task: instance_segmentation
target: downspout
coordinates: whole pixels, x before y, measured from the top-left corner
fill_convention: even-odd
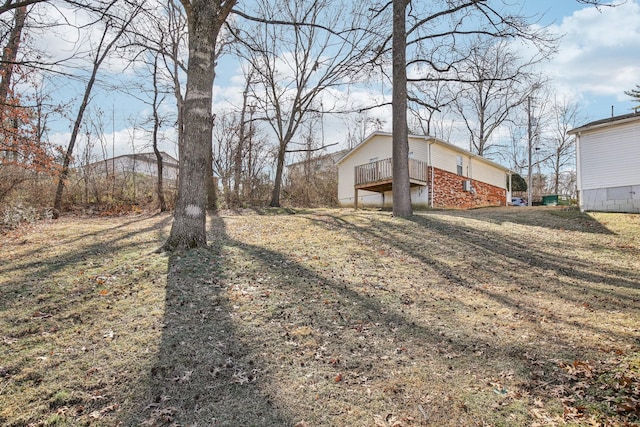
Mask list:
[[[358,208],[358,197],[357,178],[357,167],[354,166],[354,181],[353,179],[354,185],[354,209],[357,210]]]
[[[473,173],[472,162],[473,156],[469,156],[468,159],[468,169],[467,167],[468,174],[467,179],[468,177],[469,185],[469,192],[470,194],[472,207],[476,205],[477,201],[476,194],[475,190],[473,186]]]
[[[435,189],[434,179],[435,177],[434,173],[434,169],[432,159],[432,148],[433,142],[431,142],[428,147],[428,154],[429,164],[431,175],[431,180],[430,197],[430,206],[433,210],[434,207]]]
[[[582,189],[581,157],[580,142],[581,132],[575,133],[576,165],[576,186],[577,186],[576,190],[578,201],[578,205],[581,212],[584,212]]]

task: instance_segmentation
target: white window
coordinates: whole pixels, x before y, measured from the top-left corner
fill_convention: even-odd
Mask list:
[[[463,175],[463,157],[461,156],[457,156],[457,174],[461,176]]]

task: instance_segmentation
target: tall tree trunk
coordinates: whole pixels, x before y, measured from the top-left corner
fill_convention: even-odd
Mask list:
[[[213,145],[211,145],[209,149],[209,156],[207,166],[207,179],[206,183],[207,199],[207,211],[214,213],[218,211],[218,204],[216,183],[216,179],[214,175],[213,166]]]
[[[250,109],[250,113],[248,142],[247,151],[247,171],[245,175],[245,181],[244,185],[245,191],[245,197],[253,204],[253,195],[254,181],[255,173],[254,175],[253,154],[253,139],[254,135],[253,126],[253,115],[254,111],[253,106]]]
[[[157,117],[157,106],[154,105],[154,116],[153,141],[152,140],[154,155],[155,153],[157,168],[157,175],[156,191],[158,198],[160,211],[164,213],[167,209],[167,205],[164,195],[163,166],[163,158],[161,153],[158,148],[158,139],[159,121]]]
[[[5,126],[9,127],[7,135],[16,135],[18,125],[15,120],[6,120],[5,109],[9,107],[10,103],[8,101],[13,73],[21,40],[21,36],[27,13],[27,8],[24,6],[16,9],[14,16],[14,25],[10,32],[9,39],[2,53],[2,61],[0,65],[0,126]],[[18,161],[19,156],[17,148],[14,152],[5,154],[13,156],[13,161]]]
[[[392,50],[393,54],[392,65],[393,71],[392,108],[392,129],[393,135],[392,150],[393,172],[393,216],[407,217],[412,215],[411,196],[408,155],[409,151],[408,142],[407,103],[406,40],[406,12],[407,0],[393,0],[393,37]]]
[[[272,207],[280,207],[280,195],[282,183],[282,177],[284,169],[284,162],[286,151],[286,143],[280,142],[280,147],[277,160],[276,172],[270,205]]]
[[[213,139],[212,136],[209,143],[207,169],[206,189],[207,197],[207,210],[215,214],[218,210],[218,203],[217,196],[216,179],[214,175],[213,164]],[[213,74],[212,79],[212,86],[215,81],[215,62],[216,62],[220,52],[216,49],[214,43],[214,67],[212,71]],[[215,118],[213,115],[210,120],[213,127]]]
[[[14,25],[11,30],[8,42],[3,51],[2,57],[2,61],[0,65],[0,102],[5,103],[9,93],[11,84],[13,69],[14,69],[21,38],[22,31],[24,27],[27,11],[26,7],[22,6],[15,10]]]
[[[70,139],[63,161],[62,167],[59,176],[55,196],[53,210],[53,217],[57,219],[61,213],[62,207],[62,198],[66,180],[69,174],[69,170],[75,146],[80,129],[84,114],[89,103],[91,94],[97,75],[102,60],[99,60],[94,63],[92,74],[88,82],[75,120]]]
[[[248,74],[243,93],[243,103],[240,115],[240,124],[238,138],[238,143],[236,149],[234,163],[234,179],[233,198],[235,207],[239,207],[242,200],[240,186],[242,178],[242,169],[244,146],[246,135],[245,128],[246,130],[246,118],[248,93],[250,84],[251,84],[252,74]]]
[[[152,144],[156,159],[157,169],[157,178],[156,191],[158,198],[161,213],[166,211],[167,207],[164,195],[163,176],[163,160],[162,155],[158,148],[158,134],[161,123],[158,110],[160,102],[159,97],[159,91],[157,78],[158,72],[158,55],[154,57],[152,80],[153,78],[153,89],[154,89],[152,102],[153,118]]]
[[[555,160],[554,175],[554,194],[559,194],[559,182],[560,176],[561,154],[561,150],[557,149],[555,154],[556,158]]]
[[[174,220],[169,237],[164,246],[164,250],[186,249],[206,246],[206,215],[208,167],[207,163],[211,159],[212,136],[212,96],[215,62],[216,41],[219,31],[236,1],[230,0],[181,0],[186,11],[189,31],[189,58],[183,116],[184,124],[183,146],[181,147],[180,174]]]

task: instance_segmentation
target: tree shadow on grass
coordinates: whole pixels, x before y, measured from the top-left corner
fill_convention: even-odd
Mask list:
[[[414,216],[406,220],[380,222],[375,226],[359,225],[340,216],[327,215],[325,221],[314,217],[313,222],[324,221],[323,227],[332,228],[337,226],[353,236],[367,242],[371,247],[380,249],[391,248],[417,260],[421,266],[425,266],[444,282],[487,298],[525,319],[543,319],[559,326],[559,336],[567,329],[590,331],[600,336],[625,341],[630,337],[626,334],[619,334],[599,323],[582,323],[549,311],[548,302],[599,311],[603,313],[625,311],[632,312],[636,310],[640,292],[640,282],[633,271],[610,267],[606,270],[593,263],[592,259],[578,260],[552,249],[545,251],[518,240],[481,231],[471,226],[445,221],[433,216]],[[526,295],[541,295],[545,299],[537,302]],[[508,289],[497,292],[491,283],[503,283],[497,287]],[[575,342],[574,347],[569,353],[579,349]],[[546,274],[548,279],[540,280]]]
[[[101,228],[94,232],[85,234],[60,243],[61,248],[49,250],[49,246],[43,246],[39,249],[21,254],[21,259],[4,265],[0,264],[0,275],[10,279],[0,290],[0,309],[8,310],[13,306],[20,306],[25,298],[38,300],[38,310],[49,315],[57,314],[61,315],[70,308],[58,302],[52,292],[43,292],[42,285],[48,283],[58,274],[66,270],[75,271],[78,276],[84,275],[83,264],[87,264],[88,268],[96,269],[104,263],[106,258],[117,256],[124,251],[137,251],[140,246],[151,245],[162,238],[164,229],[170,222],[169,216],[146,225],[150,217],[145,216],[129,220],[111,229],[114,233]],[[69,298],[76,297],[82,300],[92,288],[79,286],[74,289],[67,276],[58,279],[70,294]],[[111,270],[100,273],[106,276],[119,274]],[[135,228],[125,233],[120,229]],[[134,228],[139,224],[144,224],[144,227]],[[148,236],[142,241],[138,236]]]
[[[47,277],[52,275],[70,265],[77,264],[94,257],[102,255],[107,256],[115,252],[120,251],[129,246],[133,247],[148,243],[153,243],[155,239],[144,242],[137,241],[127,245],[127,240],[138,236],[147,235],[155,237],[149,232],[156,232],[160,235],[157,239],[162,240],[162,231],[171,221],[171,217],[167,215],[158,222],[154,222],[143,228],[135,228],[124,234],[119,231],[148,221],[150,217],[146,215],[132,218],[111,229],[113,236],[109,236],[109,232],[101,228],[92,233],[88,233],[57,243],[58,246],[75,247],[75,250],[57,254],[55,251],[49,251],[47,246],[33,251],[22,253],[22,258],[27,262],[15,262],[4,265],[0,264],[0,274],[16,277],[15,282],[17,287],[21,281],[24,271],[29,271],[32,276]],[[95,218],[89,221],[97,221]]]
[[[531,245],[526,238],[536,239],[534,235],[521,239],[506,238],[502,236],[483,233],[472,227],[460,224],[452,224],[434,217],[422,216],[413,216],[409,220],[425,229],[435,230],[444,235],[461,247],[466,247],[469,253],[481,253],[488,254],[488,259],[495,256],[517,262],[529,267],[533,267],[552,272],[561,277],[563,276],[578,279],[587,283],[600,284],[605,284],[615,288],[628,288],[634,290],[638,289],[640,282],[630,271],[614,268],[604,271],[594,267],[594,262],[590,259],[577,259],[566,254],[562,251],[563,247],[542,247],[545,245]],[[515,279],[527,282],[527,269],[521,269]],[[567,297],[579,297],[579,292],[571,292]],[[565,221],[558,224],[570,224],[572,221]],[[490,266],[483,266],[485,270],[490,270]]]
[[[614,233],[590,215],[572,207],[553,207],[515,207],[497,208],[493,207],[468,210],[454,210],[417,212],[416,217],[427,216],[432,212],[441,212],[453,217],[468,218],[498,224],[510,223],[528,226],[538,227],[561,231],[578,231],[593,234],[613,235]],[[525,237],[535,239],[534,235]]]
[[[154,309],[146,296],[147,291],[154,288],[158,270],[156,262],[163,262],[152,252],[164,234],[170,216],[150,217],[146,215],[134,218],[90,219],[86,225],[80,220],[53,224],[40,235],[26,233],[23,238],[30,241],[9,248],[9,253],[20,254],[5,265],[0,263],[0,350],[2,408],[0,418],[8,413],[9,425],[41,425],[48,416],[61,420],[75,416],[99,425],[98,417],[89,415],[107,406],[105,418],[110,416],[119,403],[105,404],[114,396],[120,396],[118,380],[127,374],[136,375],[139,366],[129,368],[131,359],[137,362],[135,343],[145,342],[153,333],[146,328],[148,315]],[[52,241],[58,241],[58,246],[52,248]],[[65,230],[72,223],[75,229]]]
[[[219,217],[213,216],[211,228],[216,236],[212,246],[208,248],[173,254],[169,257],[163,330],[157,358],[149,374],[147,395],[133,413],[126,416],[126,425],[162,426],[167,425],[196,426],[282,426],[292,424],[273,404],[268,394],[261,391],[260,381],[256,374],[256,368],[260,363],[260,349],[250,348],[237,339],[234,325],[230,317],[232,303],[224,295],[221,249],[225,239],[224,224]]]
[[[299,260],[294,248],[274,250],[265,242],[249,243],[227,236],[223,219],[214,216],[212,223],[213,248],[174,255],[170,258],[163,332],[156,362],[150,370],[148,392],[134,419],[147,425],[254,425],[258,426],[323,425],[348,426],[412,420],[413,425],[479,425],[484,422],[509,425],[529,425],[533,422],[525,407],[532,402],[502,399],[503,387],[519,387],[534,397],[551,398],[546,387],[555,385],[554,379],[544,378],[544,358],[562,357],[577,358],[586,353],[571,342],[554,342],[553,348],[542,348],[523,339],[503,324],[494,326],[491,314],[469,318],[478,307],[456,300],[455,294],[446,302],[434,303],[428,299],[430,281],[416,282],[413,289],[422,293],[424,300],[406,298],[392,288],[353,279],[331,268],[331,259],[322,272]],[[506,309],[525,311],[516,298],[482,290],[472,278],[498,273],[501,280],[510,280],[510,274],[479,266],[478,276],[468,271],[459,274],[433,252],[415,252],[419,236],[404,241],[397,236],[434,225],[419,220],[365,227],[348,222],[339,216],[310,217],[314,232],[329,235],[335,231],[363,241],[361,248],[375,252],[383,244],[417,258],[422,268],[429,267],[437,278],[477,296],[487,296]],[[474,231],[439,223],[438,233],[458,235],[460,245],[467,244]],[[507,259],[511,241],[495,246],[474,242],[476,249]],[[535,257],[535,263],[560,271],[550,255]],[[507,337],[497,338],[494,331],[509,333]],[[307,251],[321,250],[305,242]],[[364,269],[356,260],[353,268]]]
[[[416,339],[421,345],[438,346],[443,337],[436,330],[419,326],[399,313],[351,289],[349,283],[323,277],[281,253],[231,239],[225,234],[223,221],[216,216],[212,220],[214,243],[210,249],[173,254],[169,263],[163,331],[156,362],[149,372],[147,395],[132,413],[125,415],[124,424],[153,426],[176,425],[272,426],[312,425],[354,426],[359,417],[349,418],[346,408],[352,405],[363,411],[362,425],[372,425],[374,411],[410,412],[413,416],[422,417],[417,405],[407,408],[402,402],[400,386],[394,382],[392,370],[401,365],[407,367],[413,362],[400,348]],[[377,396],[386,408],[367,408],[366,382],[371,380],[390,386],[393,403],[388,396]],[[244,268],[226,269],[226,250],[236,251],[242,260],[251,262]],[[260,298],[264,299],[250,316],[247,306]],[[310,391],[308,381],[320,381],[326,385]],[[468,348],[482,343],[466,342],[446,344]],[[323,295],[331,299],[330,303],[316,304]],[[430,378],[419,381],[427,390]],[[256,324],[248,320],[253,316],[261,318]],[[260,275],[269,276],[273,280],[261,281]],[[447,364],[432,369],[445,371]],[[334,379],[343,372],[345,379]],[[227,272],[238,276],[226,277]]]

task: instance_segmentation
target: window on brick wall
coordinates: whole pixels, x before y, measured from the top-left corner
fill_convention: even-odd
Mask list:
[[[463,157],[461,156],[457,156],[457,174],[461,176],[463,175]]]

